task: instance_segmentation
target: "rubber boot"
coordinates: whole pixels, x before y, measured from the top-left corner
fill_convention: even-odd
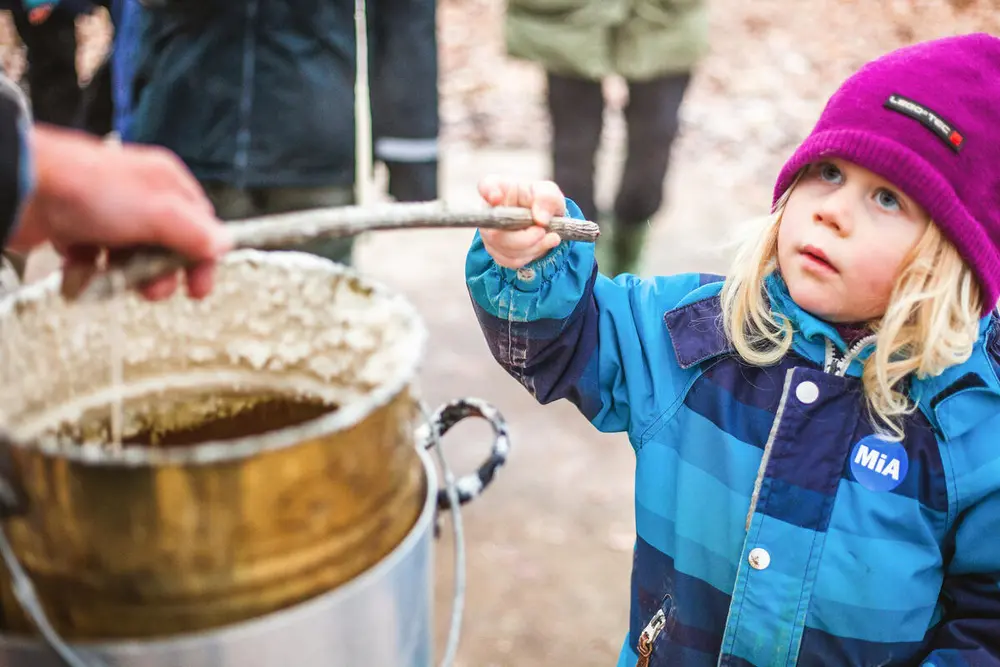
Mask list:
[[[611,240],[612,255],[608,275],[614,276],[624,273],[637,274],[639,269],[639,262],[648,231],[648,226],[645,222],[640,224],[616,225]]]

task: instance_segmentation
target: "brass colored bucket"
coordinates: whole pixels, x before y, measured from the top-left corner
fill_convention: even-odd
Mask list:
[[[427,495],[426,479],[415,449],[428,434],[444,432],[449,424],[423,426],[412,387],[427,333],[409,302],[336,265],[301,253],[233,252],[218,268],[216,290],[201,303],[181,295],[153,304],[127,293],[102,304],[67,304],[58,296],[57,277],[0,303],[0,422],[11,440],[0,447],[0,499],[8,515],[2,526],[56,630],[69,639],[97,639],[161,637],[207,629],[261,616],[332,590],[377,563],[411,531]],[[123,360],[123,446],[109,447],[112,358]],[[27,629],[25,618],[8,591],[2,604],[8,629]],[[495,456],[476,479],[487,483],[502,459]]]

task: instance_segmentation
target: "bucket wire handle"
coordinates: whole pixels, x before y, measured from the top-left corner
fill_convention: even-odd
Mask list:
[[[421,402],[420,409],[426,421],[428,432],[424,447],[434,450],[442,470],[444,481],[444,489],[439,490],[438,504],[440,508],[440,494],[444,493],[452,509],[452,519],[454,538],[454,587],[451,616],[446,646],[440,667],[451,667],[454,662],[460,640],[464,609],[466,582],[466,571],[464,535],[458,490],[456,480],[444,455],[440,440],[441,432],[435,419],[430,413],[425,403]]]
[[[21,564],[7,536],[2,520],[0,520],[0,555],[11,577],[12,591],[20,606],[38,630],[44,641],[67,667],[103,667],[103,663],[92,657],[83,658],[81,651],[70,646],[51,624],[39,600],[30,577]],[[13,460],[11,456],[12,436],[0,429],[0,519],[5,519],[23,513],[26,509],[26,500],[19,486],[15,483],[16,475]]]
[[[11,576],[13,593],[22,608],[39,631],[45,641],[67,667],[102,667],[102,663],[90,658],[84,659],[79,650],[69,646],[51,624],[40,603],[29,575],[25,572],[12,548],[1,523],[0,525],[0,554]]]
[[[463,398],[444,405],[431,415],[424,403],[420,402],[420,409],[426,422],[427,432],[418,434],[425,448],[434,450],[441,466],[444,480],[444,488],[438,491],[438,509],[451,509],[455,549],[454,559],[455,567],[453,603],[447,644],[440,666],[449,667],[453,665],[460,640],[466,589],[466,556],[461,509],[461,505],[477,498],[493,479],[497,470],[506,462],[509,451],[509,440],[505,421],[497,409],[487,402],[473,398]],[[475,472],[457,479],[448,464],[441,443],[441,438],[450,428],[463,419],[472,415],[488,420],[494,432],[494,441],[490,456]]]

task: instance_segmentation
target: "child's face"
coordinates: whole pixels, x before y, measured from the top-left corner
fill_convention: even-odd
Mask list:
[[[830,322],[860,322],[880,318],[885,312],[893,286],[907,256],[920,240],[929,223],[929,216],[920,206],[885,179],[855,164],[837,159],[811,164],[790,194],[783,212],[778,233],[778,262],[783,277],[795,302],[806,311]]]

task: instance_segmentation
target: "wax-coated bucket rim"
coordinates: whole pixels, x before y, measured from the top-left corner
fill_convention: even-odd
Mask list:
[[[329,276],[343,276],[358,283],[371,293],[373,297],[391,300],[408,321],[407,334],[411,339],[409,346],[412,352],[391,377],[366,393],[363,398],[349,402],[334,411],[299,424],[262,434],[224,440],[214,440],[183,447],[159,447],[130,444],[116,451],[60,443],[51,437],[29,441],[7,436],[14,447],[94,467],[131,468],[184,465],[208,465],[243,460],[264,453],[292,448],[305,442],[334,434],[359,423],[377,410],[388,405],[413,384],[425,350],[428,336],[426,326],[411,301],[377,281],[365,277],[355,270],[309,254],[295,251],[274,251],[238,250],[227,254],[219,263],[255,262],[261,264],[286,264],[292,256],[296,263],[307,269],[327,272]],[[57,272],[36,283],[25,287],[0,300],[0,322],[11,316],[17,304],[59,293],[62,272]]]

